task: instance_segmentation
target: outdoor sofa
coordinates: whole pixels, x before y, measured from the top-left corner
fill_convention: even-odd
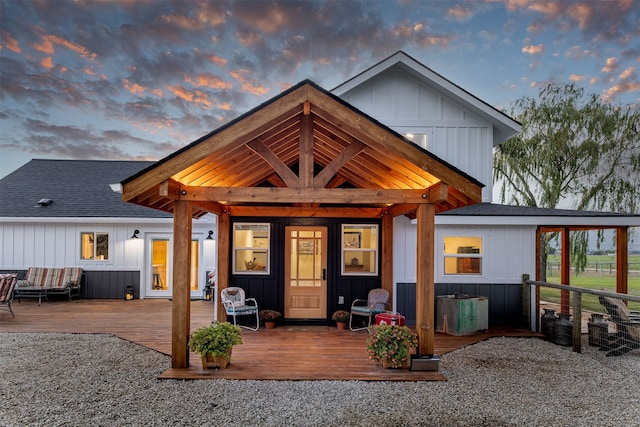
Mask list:
[[[20,298],[25,297],[37,297],[40,305],[43,296],[48,302],[48,295],[57,294],[67,295],[70,301],[73,297],[79,297],[81,281],[83,270],[77,267],[50,268],[44,267],[30,267],[24,279],[17,281],[14,290],[14,296],[20,303]]]

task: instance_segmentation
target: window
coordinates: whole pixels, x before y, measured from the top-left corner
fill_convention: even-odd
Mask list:
[[[408,132],[404,134],[405,138],[406,138],[414,143],[424,149],[428,149],[428,134],[424,133],[414,133]]]
[[[377,267],[378,251],[378,225],[342,225],[342,275],[377,275],[378,271]]]
[[[109,259],[109,234],[105,232],[81,232],[81,254],[80,256],[81,260],[95,260],[104,261]]]
[[[444,275],[482,275],[482,258],[483,254],[482,245],[482,237],[458,236],[444,236]]]
[[[233,274],[269,274],[270,258],[270,224],[246,223],[235,223],[233,230]]]

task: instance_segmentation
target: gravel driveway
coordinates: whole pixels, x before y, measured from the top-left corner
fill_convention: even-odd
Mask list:
[[[157,376],[171,364],[168,356],[109,335],[1,333],[0,338],[0,426],[7,426],[310,426],[640,426],[640,350],[609,359],[585,342],[582,355],[536,338],[494,338],[441,356],[441,371],[449,380],[445,382],[266,381],[198,380],[158,380]]]

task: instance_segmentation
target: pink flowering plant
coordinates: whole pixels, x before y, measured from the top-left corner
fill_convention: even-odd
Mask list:
[[[387,361],[391,367],[402,367],[410,358],[411,350],[416,348],[418,344],[417,335],[405,326],[389,325],[383,324],[381,325],[375,325],[369,328],[367,342],[367,348],[369,359],[378,362]]]

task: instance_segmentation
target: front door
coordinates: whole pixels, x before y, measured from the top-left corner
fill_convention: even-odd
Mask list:
[[[326,319],[327,313],[327,286],[326,282],[327,272],[327,227],[301,226],[289,226],[285,228],[286,232],[285,244],[285,288],[284,292],[285,300],[284,317],[288,319]]]
[[[172,295],[172,279],[173,239],[171,235],[167,234],[150,234],[147,236],[149,244],[149,274],[146,281],[147,285],[146,292],[146,297],[161,297],[170,298]],[[202,297],[202,292],[199,280],[200,240],[194,236],[192,240],[191,251],[190,286],[192,298]]]

